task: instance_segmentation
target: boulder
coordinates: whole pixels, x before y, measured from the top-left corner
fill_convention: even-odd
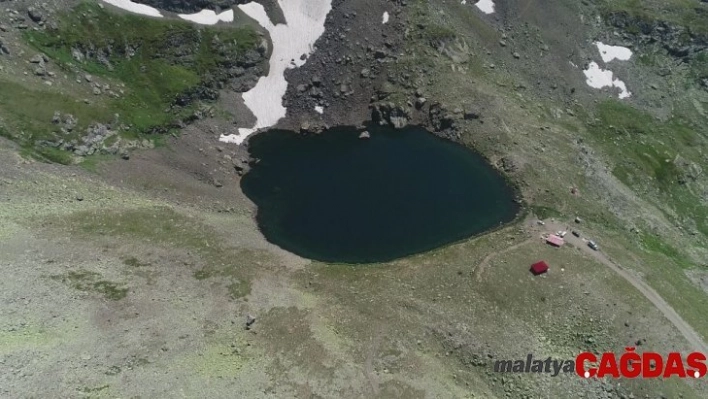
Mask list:
[[[29,7],[27,11],[29,17],[32,21],[36,23],[40,23],[44,18],[43,14],[38,10],[34,7]]]
[[[36,55],[31,58],[30,58],[29,62],[34,64],[38,64],[43,65],[44,63],[44,57],[40,54],[36,54]]]
[[[0,55],[10,55],[10,51],[3,41],[1,37],[0,39]]]
[[[472,111],[467,110],[467,111],[464,112],[464,116],[463,116],[465,120],[479,119],[480,116],[478,112]]]
[[[372,114],[372,120],[382,125],[387,124],[397,129],[407,126],[410,118],[407,108],[391,103],[381,103],[377,104],[373,104],[370,106]]]
[[[77,48],[73,47],[71,50],[72,57],[75,61],[80,63],[84,61],[85,57],[85,56],[81,50]]]
[[[408,116],[406,112],[400,107],[395,107],[391,112],[389,116],[389,121],[394,128],[399,129],[405,127],[408,123]]]

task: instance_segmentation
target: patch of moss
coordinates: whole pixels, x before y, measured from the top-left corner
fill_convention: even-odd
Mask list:
[[[0,137],[3,137],[9,139],[13,139],[13,135],[4,127],[2,126],[0,126]]]
[[[251,286],[247,282],[243,281],[236,280],[229,284],[227,287],[231,297],[234,299],[245,297],[251,292]]]
[[[109,388],[109,385],[105,385],[97,387],[84,387],[77,389],[81,392],[86,394],[97,393],[105,390]]]
[[[93,290],[102,294],[108,299],[113,300],[118,300],[122,299],[126,297],[128,292],[128,288],[119,288],[117,284],[109,281],[102,281],[104,280],[95,282],[92,286]]]
[[[106,298],[112,300],[119,300],[125,298],[128,292],[128,288],[121,288],[116,283],[104,280],[99,280],[100,274],[84,270],[70,271],[63,275],[54,275],[49,278],[60,281],[79,291],[92,292],[100,293]]]
[[[425,27],[424,32],[425,36],[433,43],[437,43],[446,42],[453,40],[456,36],[455,32],[451,29],[441,25],[430,25]]]
[[[58,280],[68,284],[73,288],[81,290],[84,290],[85,282],[96,278],[100,274],[83,270],[78,271],[70,271],[64,275],[55,275],[50,277],[53,279]]]
[[[71,153],[56,148],[46,147],[39,147],[34,149],[34,153],[38,158],[47,160],[51,162],[66,165],[70,165],[74,163],[75,157]]]
[[[136,258],[131,256],[123,260],[123,263],[128,266],[137,268],[140,267],[148,266],[150,264],[148,263],[144,263],[142,262]]]
[[[112,365],[114,366],[110,366],[104,374],[105,374],[109,376],[114,376],[120,374],[121,370],[122,371],[121,367],[117,366],[118,365]]]

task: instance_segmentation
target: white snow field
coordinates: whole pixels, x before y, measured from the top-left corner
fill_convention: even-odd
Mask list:
[[[491,14],[495,12],[495,5],[493,0],[479,0],[475,5],[478,9],[487,14]]]
[[[605,70],[599,67],[598,63],[591,62],[586,70],[583,71],[586,77],[586,83],[591,87],[599,89],[605,87],[616,87],[620,89],[619,98],[622,99],[630,97],[631,93],[628,91],[625,83],[619,79],[613,77],[613,72],[610,70]],[[616,59],[622,61],[626,61],[630,59],[632,55],[632,51],[626,47],[606,45],[601,42],[595,42],[602,59],[606,63],[610,62]]]
[[[285,70],[304,65],[309,55],[314,51],[314,43],[325,31],[324,23],[327,15],[331,9],[331,0],[277,0],[284,15],[286,24],[273,25],[262,5],[254,2],[238,6],[242,11],[255,20],[269,32],[273,43],[273,50],[270,60],[270,67],[268,75],[260,78],[254,88],[243,94],[245,104],[257,118],[254,126],[250,128],[240,128],[238,134],[221,135],[220,141],[240,144],[250,135],[258,130],[275,125],[278,121],[286,115],[286,108],[281,104],[287,89],[287,82],[284,75]]]
[[[586,77],[586,83],[591,87],[598,89],[606,87],[616,87],[620,89],[619,99],[630,98],[631,94],[627,89],[625,83],[618,79],[613,79],[613,71],[601,69],[597,63],[591,62],[586,70],[583,71]]]
[[[146,5],[135,3],[129,0],[102,0],[106,3],[125,10],[138,14],[154,17],[162,17],[160,11],[152,7]]]
[[[632,55],[632,51],[626,47],[606,45],[601,42],[597,42],[595,43],[600,53],[602,58],[605,63],[609,62],[615,59],[622,61],[626,61],[630,59]]]
[[[204,25],[213,25],[219,22],[233,22],[234,18],[234,13],[233,9],[228,10],[218,14],[211,10],[206,10],[206,9],[194,14],[177,14],[181,18],[193,22]]]

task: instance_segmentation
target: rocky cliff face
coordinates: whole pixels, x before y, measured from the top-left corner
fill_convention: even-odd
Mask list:
[[[137,2],[167,11],[178,13],[195,13],[205,9],[217,11],[224,10],[242,4],[254,2],[259,3],[263,5],[271,20],[276,23],[284,23],[284,18],[276,0],[138,0]]]
[[[657,43],[666,49],[668,53],[675,57],[685,59],[707,49],[708,47],[708,34],[695,32],[684,26],[679,25],[660,20],[645,19],[625,12],[616,12],[607,16],[607,21],[609,25],[620,30],[623,38],[635,45],[647,45]]]
[[[173,12],[182,13],[193,13],[198,12],[204,9],[209,9],[213,10],[230,8],[235,5],[248,3],[252,0],[140,0],[135,2],[148,5],[160,9]]]

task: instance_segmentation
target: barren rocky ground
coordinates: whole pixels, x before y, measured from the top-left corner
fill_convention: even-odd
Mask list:
[[[705,3],[677,1],[497,1],[495,14],[483,14],[470,1],[416,0],[383,1],[335,0],[315,50],[303,67],[288,71],[287,117],[279,124],[309,134],[333,125],[358,125],[370,119],[397,126],[413,123],[479,151],[517,186],[526,207],[516,222],[483,236],[390,263],[354,267],[311,262],[268,244],[254,223],[255,207],[240,191],[239,178],[248,168],[248,147],[217,142],[220,134],[253,123],[239,96],[267,70],[268,37],[254,22],[239,14],[234,23],[205,28],[169,20],[160,26],[95,1],[42,3],[0,0],[0,290],[0,396],[10,398],[302,397],[307,398],[704,398],[708,389],[704,380],[583,380],[574,376],[499,374],[492,369],[494,360],[536,356],[570,359],[583,350],[622,352],[627,345],[655,352],[691,351],[708,336],[706,278],[708,271],[705,158],[707,89]],[[602,62],[594,41],[632,48],[631,61],[607,64],[628,86],[633,96],[620,102],[615,91],[590,89],[581,70],[590,62]],[[543,244],[538,218],[553,226],[569,226],[601,244],[602,259],[577,244],[555,249]],[[192,12],[210,4],[224,9],[240,2],[144,1],[169,12]],[[545,277],[531,277],[528,264],[545,258],[553,267]],[[632,281],[647,285],[667,305],[663,309]],[[263,2],[273,20],[279,19],[277,1]],[[127,36],[112,24],[140,26]],[[177,34],[173,44],[148,35]],[[669,307],[686,325],[666,316]],[[621,266],[628,279],[602,260]],[[144,59],[141,48],[156,50]],[[686,327],[698,337],[687,341]]]

